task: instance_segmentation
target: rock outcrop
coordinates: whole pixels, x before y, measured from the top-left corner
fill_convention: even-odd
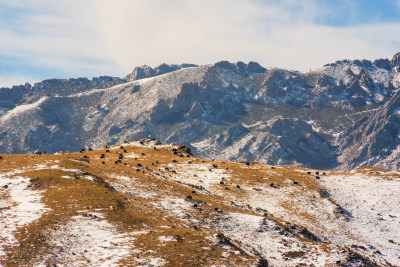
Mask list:
[[[183,64],[179,65],[175,64],[165,64],[165,63],[153,68],[151,67],[146,65],[139,67],[135,67],[131,74],[127,75],[125,78],[126,80],[131,81],[152,77],[168,73],[184,68],[193,67],[197,67],[197,65],[193,64]]]

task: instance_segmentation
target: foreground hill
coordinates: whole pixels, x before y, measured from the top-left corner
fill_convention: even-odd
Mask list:
[[[62,150],[78,151],[82,147],[100,147],[120,143],[124,140],[151,136],[163,142],[187,143],[196,156],[239,161],[256,161],[269,164],[294,165],[312,168],[350,170],[365,164],[397,170],[400,159],[398,155],[400,120],[398,100],[400,84],[400,52],[393,59],[341,61],[326,65],[319,69],[305,73],[274,68],[266,69],[255,63],[231,63],[224,61],[211,65],[162,65],[153,69],[147,66],[137,68],[124,79],[105,77],[93,79],[47,80],[32,86],[28,85],[0,90],[1,99],[0,104],[0,153],[29,153],[37,151],[46,151],[52,153]]]
[[[251,162],[242,163],[195,158],[185,146],[165,145],[151,139],[142,139],[110,147],[73,153],[65,152],[52,155],[13,154],[1,155],[0,168],[0,265],[7,266],[57,265],[90,266],[128,265],[167,266],[188,265],[217,266],[294,266],[298,265],[331,266],[399,266],[400,235],[399,231],[400,217],[398,198],[400,194],[400,173],[365,166],[352,173],[325,172],[297,167],[267,165]]]

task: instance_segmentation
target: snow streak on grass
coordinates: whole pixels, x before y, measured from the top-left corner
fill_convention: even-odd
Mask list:
[[[108,266],[117,265],[118,261],[130,255],[130,243],[131,239],[125,234],[120,234],[115,230],[115,226],[112,225],[105,220],[100,219],[101,216],[92,217],[80,216],[75,216],[66,224],[59,227],[61,228],[52,233],[49,242],[58,252],[52,255],[60,261],[74,263],[75,266],[82,266],[86,265],[97,266]]]
[[[0,257],[4,255],[3,247],[10,245],[18,246],[17,241],[14,236],[19,227],[27,225],[40,218],[45,212],[49,210],[45,205],[40,202],[41,198],[41,191],[33,191],[29,186],[29,179],[17,176],[12,178],[13,179],[6,177],[11,174],[9,172],[8,175],[0,175],[0,188],[3,188],[0,192]]]

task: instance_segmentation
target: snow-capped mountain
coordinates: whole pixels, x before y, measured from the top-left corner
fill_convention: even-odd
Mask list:
[[[47,80],[33,86],[27,85],[0,89],[0,153],[20,153],[40,151],[54,152],[62,150],[77,151],[84,147],[99,147],[132,139],[150,136],[167,143],[174,142],[187,144],[197,156],[236,161],[257,161],[270,164],[286,164],[322,169],[351,169],[363,164],[368,164],[394,169],[400,161],[396,156],[399,152],[398,93],[400,86],[400,52],[391,59],[340,61],[326,65],[319,69],[305,73],[274,68],[267,69],[254,62],[246,64],[242,62],[232,63],[224,61],[211,65],[162,65],[153,69],[147,66],[137,68],[124,79],[105,77],[94,79]]]

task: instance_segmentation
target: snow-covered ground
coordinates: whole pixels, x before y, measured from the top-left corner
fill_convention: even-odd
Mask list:
[[[27,225],[40,218],[45,212],[49,210],[45,205],[40,202],[41,198],[41,191],[36,190],[34,191],[28,186],[30,183],[30,179],[18,176],[14,176],[16,173],[8,173],[4,174],[0,174],[0,234],[0,256],[4,256],[4,246],[19,246],[14,236],[15,232],[19,227]]]
[[[238,213],[229,213],[218,222],[220,229],[225,235],[236,242],[250,254],[253,254],[255,250],[264,258],[268,259],[269,264],[273,266],[297,266],[303,264],[308,265],[311,261],[314,266],[320,266],[333,265],[336,261],[345,259],[344,253],[341,253],[339,248],[332,245],[329,246],[330,252],[329,254],[324,253],[323,247],[318,244],[300,242],[297,238],[280,233],[276,229],[284,230],[274,222],[261,216]]]
[[[51,233],[49,239],[49,244],[53,246],[58,252],[52,254],[55,260],[63,262],[71,262],[75,266],[83,266],[87,265],[94,266],[114,266],[118,264],[118,261],[130,255],[132,246],[129,242],[133,240],[125,234],[121,234],[116,231],[115,226],[100,217],[104,216],[89,217],[80,215],[74,217],[64,225],[60,225],[59,229]]]
[[[241,189],[247,192],[246,196],[238,196],[221,189],[220,181],[229,182],[232,178],[228,171],[221,169],[214,169],[210,172],[207,166],[199,164],[181,164],[175,168],[178,174],[173,179],[184,184],[192,186],[200,186],[205,189],[204,193],[225,196],[229,195],[229,201],[233,200],[236,204],[266,211],[274,216],[296,224],[305,226],[324,241],[339,245],[344,245],[353,249],[366,248],[362,255],[371,256],[374,252],[376,260],[383,264],[387,261],[394,265],[400,265],[400,211],[400,178],[388,178],[357,173],[338,175],[325,175],[319,183],[325,187],[329,197],[315,198],[316,193],[294,187],[283,187],[277,190],[268,186],[268,177],[265,184],[259,184],[255,187],[242,185]],[[258,246],[260,251],[265,250],[269,260],[275,258],[277,263],[283,259],[271,254],[282,255],[282,251],[288,251],[288,247],[282,250],[275,236],[269,232],[259,231],[262,223],[263,217],[240,214],[225,214],[226,218],[219,223],[222,231],[233,238],[249,245]],[[332,248],[334,252],[330,258],[321,257],[319,249],[315,248],[315,262],[317,266],[323,266],[334,259],[342,257],[336,249]],[[309,222],[303,214],[308,214],[314,218],[318,218],[319,222]],[[338,215],[338,208],[344,210],[344,214]],[[286,209],[285,205],[292,206],[295,210]],[[275,248],[271,243],[276,244]]]
[[[381,176],[357,173],[349,174],[325,176],[321,183],[327,189],[333,200],[350,213],[349,215],[350,219],[346,225],[347,229],[350,233],[358,238],[360,243],[367,244],[380,251],[382,257],[395,266],[400,266],[400,178],[388,177],[384,174]],[[344,243],[348,243],[348,236],[338,236],[336,237]]]

